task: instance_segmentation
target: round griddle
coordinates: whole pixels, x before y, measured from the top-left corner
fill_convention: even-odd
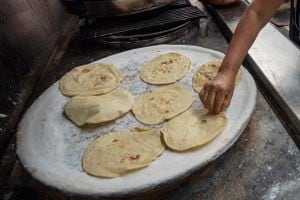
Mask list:
[[[175,0],[91,0],[62,0],[62,1],[66,8],[69,13],[77,15],[84,17],[110,17],[135,15],[141,13],[148,13],[155,10],[160,9],[172,3]]]
[[[32,105],[27,111],[19,125],[17,137],[17,153],[25,169],[35,178],[47,185],[69,193],[97,196],[125,196],[144,192],[162,187],[180,180],[201,168],[218,157],[234,144],[247,125],[256,103],[256,85],[250,74],[242,67],[243,76],[241,81],[236,87],[230,108],[225,112],[229,119],[228,126],[218,137],[208,144],[193,151],[177,153],[167,149],[159,158],[148,167],[131,173],[122,177],[112,179],[98,178],[88,175],[82,170],[81,161],[84,152],[90,143],[98,137],[108,132],[136,127],[150,127],[140,123],[129,113],[118,119],[97,128],[81,129],[70,122],[63,114],[63,108],[69,98],[61,94],[58,88],[59,83],[57,82],[45,91]],[[151,89],[159,86],[148,85],[139,78],[139,72],[143,64],[159,54],[174,52],[180,53],[190,58],[192,65],[190,72],[179,82],[193,94],[194,98],[193,107],[202,107],[199,97],[192,89],[192,76],[199,66],[209,61],[224,58],[222,53],[199,47],[180,45],[161,45],[131,50],[102,59],[96,62],[112,63],[123,71],[125,78],[120,87],[132,92],[135,99]],[[159,129],[162,125],[150,126]]]

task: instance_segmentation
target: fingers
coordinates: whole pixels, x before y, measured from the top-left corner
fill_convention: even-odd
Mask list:
[[[222,109],[225,102],[225,96],[226,96],[224,92],[222,91],[218,91],[216,94],[214,105],[214,113],[218,113],[222,112]]]
[[[207,100],[206,98],[205,104],[207,107],[209,111],[210,112],[214,112],[214,106],[216,93],[216,89],[213,88],[212,87],[208,93]]]
[[[209,86],[206,85],[208,84],[204,85],[203,89],[201,91],[199,97],[200,95],[200,100],[201,100],[205,108],[209,108],[208,107],[206,103],[207,98],[209,93]]]
[[[229,107],[233,94],[233,90],[228,91],[221,86],[216,85],[212,84],[205,84],[199,95],[204,107],[208,109],[210,113],[219,113],[225,111],[226,108]]]
[[[222,106],[224,102],[225,96],[224,92],[220,91],[219,92],[217,87],[214,87],[208,84],[206,84],[201,91],[199,95],[204,107],[208,109],[210,113],[217,113],[221,112]]]
[[[231,102],[231,100],[233,95],[233,91],[230,92],[226,95],[222,106],[221,111],[222,112],[226,110],[226,108],[228,108]]]

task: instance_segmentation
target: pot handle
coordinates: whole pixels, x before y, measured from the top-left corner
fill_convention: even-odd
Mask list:
[[[87,9],[86,7],[82,1],[83,0],[60,0],[64,6],[67,11],[72,14],[81,16],[82,14],[83,16],[85,12],[86,14]]]

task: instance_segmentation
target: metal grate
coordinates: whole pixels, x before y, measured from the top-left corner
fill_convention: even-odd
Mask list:
[[[135,31],[140,31],[144,29],[155,29],[159,28],[163,29],[164,26],[168,26],[174,24],[182,23],[199,18],[207,17],[204,12],[203,12],[197,8],[192,6],[175,9],[166,10],[152,17],[144,19],[133,21],[128,22],[124,21],[120,22],[116,21],[110,21],[106,20],[106,21],[100,20],[96,22],[91,26],[87,26],[81,27],[81,39],[89,39],[107,36]]]

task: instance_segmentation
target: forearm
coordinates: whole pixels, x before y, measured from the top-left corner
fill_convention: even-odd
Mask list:
[[[248,8],[238,24],[238,25],[233,36],[219,72],[223,72],[231,74],[235,77],[249,49],[255,40],[259,32],[276,12],[282,1],[283,0],[255,0]]]

